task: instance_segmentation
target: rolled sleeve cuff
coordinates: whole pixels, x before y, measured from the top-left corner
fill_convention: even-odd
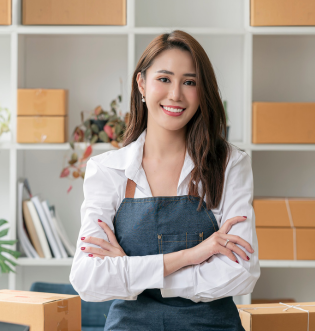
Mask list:
[[[140,291],[144,289],[163,288],[164,284],[164,265],[163,254],[156,254],[158,255],[137,256],[133,256],[129,257],[130,259],[129,280],[130,278],[130,291]]]

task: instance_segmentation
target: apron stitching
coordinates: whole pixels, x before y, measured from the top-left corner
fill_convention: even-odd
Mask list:
[[[215,231],[217,231],[212,219],[212,218],[208,213],[207,209],[203,206],[204,209],[211,221]]]

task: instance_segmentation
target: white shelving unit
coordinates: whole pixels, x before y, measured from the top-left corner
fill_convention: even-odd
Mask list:
[[[314,179],[308,180],[306,189],[298,184],[286,190],[291,175],[310,179],[313,174],[312,166],[303,162],[303,158],[314,160],[315,145],[256,145],[251,143],[251,106],[253,101],[314,101],[315,43],[315,27],[277,27],[255,28],[249,26],[249,0],[189,0],[127,0],[127,26],[21,26],[21,5],[19,0],[13,0],[13,25],[0,27],[0,103],[12,111],[11,134],[0,137],[0,216],[9,220],[11,228],[9,238],[15,239],[17,214],[16,209],[17,193],[16,184],[19,177],[24,176],[28,178],[34,195],[39,193],[55,205],[73,242],[76,242],[80,224],[80,207],[83,197],[81,180],[72,182],[73,188],[70,194],[65,193],[70,183],[59,177],[65,158],[70,149],[69,144],[16,144],[16,112],[17,88],[69,88],[69,133],[80,122],[80,110],[91,110],[99,103],[105,108],[120,93],[119,76],[123,79],[124,112],[128,109],[132,75],[138,59],[149,42],[157,35],[177,29],[183,30],[191,34],[200,42],[207,52],[215,70],[223,99],[227,100],[231,124],[230,137],[232,143],[243,149],[252,157],[255,187],[255,195],[280,196],[313,195]],[[1,276],[0,283],[11,289],[27,289],[34,280],[67,282],[72,259],[36,259],[20,258],[16,274],[11,273],[8,278]],[[315,261],[261,261],[262,270],[282,268],[315,268]],[[282,172],[284,164],[276,157],[280,153],[292,156],[292,167],[288,174]],[[112,148],[111,144],[99,144],[93,153],[101,153]],[[237,303],[250,304],[251,294],[235,299]],[[303,171],[295,167],[295,162],[302,154]],[[288,71],[299,80],[296,84],[285,78]],[[279,181],[268,180],[270,173],[281,174]],[[269,288],[261,276],[260,285],[265,288]],[[79,149],[83,149],[84,144],[78,144]]]

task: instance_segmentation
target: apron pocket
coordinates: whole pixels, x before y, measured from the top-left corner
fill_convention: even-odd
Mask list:
[[[190,233],[174,234],[170,235],[166,234],[158,234],[157,236],[158,238],[159,254],[165,254],[175,252],[182,250],[191,248],[203,241],[203,237],[204,233],[203,232],[197,233]]]

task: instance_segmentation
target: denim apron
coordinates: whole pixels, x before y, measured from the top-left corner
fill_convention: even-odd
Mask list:
[[[186,249],[192,248],[219,230],[215,217],[211,210],[207,210],[204,200],[201,211],[197,211],[200,198],[191,195],[142,198],[133,198],[136,184],[128,178],[125,196],[114,218],[115,234],[118,242],[128,256],[140,256],[160,254],[166,254]],[[186,330],[199,331],[207,330],[212,331],[245,331],[241,324],[240,317],[232,296],[226,297],[209,302],[200,302],[196,303],[191,300],[180,297],[163,298],[160,289],[147,289],[138,295],[137,300],[128,300],[114,299],[108,314],[104,331],[182,331]]]

